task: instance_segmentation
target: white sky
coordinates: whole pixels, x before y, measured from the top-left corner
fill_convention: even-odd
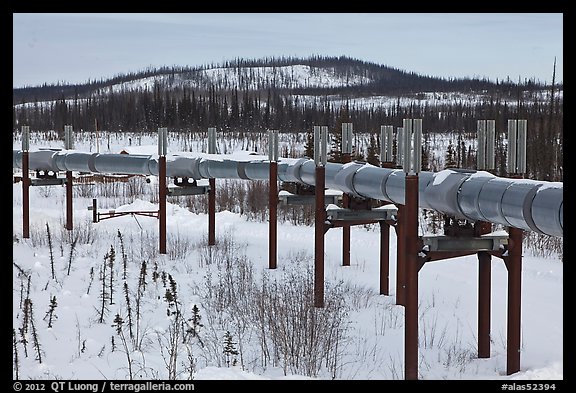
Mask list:
[[[532,78],[542,82],[551,82],[555,56],[557,60],[556,81],[563,81],[563,13],[406,13],[187,13],[170,14],[162,13],[131,14],[127,13],[65,13],[14,13],[13,18],[13,87],[61,82],[81,83],[91,79],[104,79],[120,74],[140,71],[150,66],[196,66],[240,58],[254,58],[288,56],[307,57],[311,55],[334,56],[343,55],[416,73],[447,78],[484,77],[494,80],[510,78],[514,81]]]

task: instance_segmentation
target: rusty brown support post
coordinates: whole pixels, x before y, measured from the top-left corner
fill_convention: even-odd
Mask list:
[[[390,226],[383,221],[379,221],[380,227],[380,295],[389,295],[389,230]]]
[[[166,196],[167,192],[166,181],[166,157],[162,154],[159,158],[159,250],[160,254],[167,254],[166,247]]]
[[[324,205],[325,193],[325,167],[320,165],[315,167],[315,265],[314,288],[314,306],[320,308],[324,307],[324,243],[325,225],[326,213]]]
[[[22,151],[22,177],[23,215],[23,238],[29,238],[29,191],[30,184],[29,171],[29,151]]]
[[[73,202],[72,197],[73,179],[71,171],[66,171],[66,230],[73,230]]]
[[[72,194],[73,184],[72,171],[66,171],[66,223],[65,227],[69,231],[73,229],[73,201]],[[73,149],[73,127],[70,125],[64,125],[65,139],[65,148],[69,150]]]
[[[418,175],[409,175],[407,174],[405,178],[405,217],[404,222],[405,226],[404,230],[405,244],[405,282],[406,286],[405,301],[405,380],[414,380],[418,379],[418,276],[419,266],[417,244],[418,246]]]
[[[208,206],[208,222],[209,226],[208,231],[208,245],[210,246],[215,245],[216,241],[215,240],[215,211],[216,199],[215,194],[216,184],[214,178],[210,178],[209,181]]]
[[[350,255],[351,233],[351,229],[350,225],[343,225],[342,230],[343,230],[342,245],[342,256],[343,260],[342,265],[345,266],[350,266]],[[344,193],[342,197],[342,204],[343,208],[349,208],[350,204],[350,198],[348,194]],[[344,153],[342,157],[342,163],[349,163],[351,160],[350,154]]]
[[[521,327],[521,284],[523,231],[518,228],[508,227],[509,246],[507,251],[508,253],[504,260],[508,271],[508,293],[507,316],[507,376],[520,371]],[[526,171],[526,120],[508,120],[508,140],[509,146],[507,165],[509,177],[516,179],[522,179]]]
[[[93,223],[97,223],[98,222],[97,207],[97,200],[98,199],[94,198],[92,200],[92,213]]]
[[[343,259],[342,262],[342,266],[350,266],[351,238],[351,229],[350,225],[343,225],[342,230],[343,230],[342,245],[342,255]],[[342,199],[344,209],[349,207],[349,196],[345,192]]]
[[[491,317],[491,255],[487,252],[478,252],[479,271],[478,280],[478,319],[477,323],[478,329],[478,358],[489,358],[491,350],[490,341]],[[478,237],[491,232],[491,225],[489,222],[477,221],[474,226],[474,235]]]
[[[507,376],[520,371],[520,356],[521,322],[521,281],[522,259],[522,243],[523,231],[517,228],[509,227],[509,237],[511,246],[508,250],[508,256],[506,262],[508,273],[507,337]]]
[[[478,252],[479,271],[478,294],[478,358],[490,358],[490,337],[491,315],[491,255],[486,252]]]
[[[276,161],[271,161],[269,169],[270,176],[269,193],[269,269],[276,269],[277,265],[277,216],[278,194],[277,178],[278,174],[278,165]]]
[[[396,305],[406,305],[405,296],[405,257],[405,236],[404,231],[406,226],[405,223],[405,205],[398,205],[396,230],[397,243],[396,272]]]
[[[215,227],[216,198],[216,185],[215,178],[209,178],[208,208],[208,245],[211,246],[216,244]],[[217,137],[216,128],[214,127],[208,127],[208,139],[207,154],[216,154],[217,150],[216,135]]]

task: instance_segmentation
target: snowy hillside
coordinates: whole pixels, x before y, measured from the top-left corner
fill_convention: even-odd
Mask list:
[[[204,69],[193,72],[144,78],[131,82],[113,85],[113,91],[131,90],[135,89],[152,90],[155,83],[171,87],[180,86],[195,88],[211,85],[219,89],[246,89],[251,90],[272,88],[271,87],[288,89],[326,87],[330,88],[334,87],[353,86],[373,82],[369,78],[348,73],[338,76],[333,69],[317,67],[313,67],[306,65],[289,65],[291,66],[267,67],[230,67],[226,68],[220,67]]]
[[[138,175],[123,183],[77,185],[74,190],[74,231],[65,231],[65,188],[60,186],[30,187],[31,239],[22,239],[22,184],[13,184],[13,354],[18,356],[13,365],[13,378],[27,379],[304,379],[377,380],[404,379],[404,308],[395,304],[396,235],[390,230],[390,296],[378,295],[379,231],[375,225],[352,227],[351,266],[341,266],[341,229],[328,230],[325,249],[326,307],[321,310],[311,308],[314,227],[283,222],[278,225],[278,270],[268,270],[267,251],[268,222],[251,219],[238,211],[216,210],[217,246],[207,247],[207,214],[193,208],[204,196],[169,198],[167,212],[168,254],[158,254],[158,219],[130,214],[92,224],[92,198],[97,198],[101,211],[153,211],[158,209],[157,178],[148,183]],[[506,269],[502,261],[494,258],[492,265],[491,358],[478,360],[476,350],[478,264],[475,255],[426,264],[419,274],[419,379],[530,380],[563,380],[563,264],[556,255],[536,256],[526,247],[523,258],[521,372],[506,376]],[[130,139],[134,152],[152,154],[156,152],[154,135]],[[115,134],[107,139],[109,152],[128,147],[127,135]],[[75,147],[82,151],[95,151],[93,140],[78,140]],[[62,142],[32,139],[31,148],[57,146]],[[217,181],[218,192],[224,192],[224,187],[246,183],[242,181]],[[183,141],[170,140],[170,151],[176,151]],[[203,150],[202,143],[186,145],[192,151]],[[227,153],[245,149],[231,143]],[[15,139],[13,148],[20,149],[20,141]],[[421,223],[420,233],[428,229]]]
[[[332,67],[315,67],[299,64],[295,65],[273,67],[269,66],[255,67],[218,67],[166,74],[162,73],[111,85],[97,90],[106,94],[136,91],[152,92],[156,85],[169,90],[186,88],[203,90],[212,87],[219,90],[234,90],[249,91],[273,89],[287,91],[302,89],[310,89],[341,88],[368,85],[375,80],[351,71],[341,72]],[[414,104],[432,106],[474,104],[480,102],[489,102],[493,97],[487,92],[432,92],[424,90],[403,94],[395,94],[385,95],[376,93],[364,94],[349,92],[342,94],[290,94],[294,100],[295,104],[300,106],[330,102],[335,107],[341,107],[347,103],[352,107],[359,109],[398,106],[404,108]],[[548,102],[550,98],[550,90],[539,90],[529,94],[525,93],[526,104],[530,105],[535,102]],[[15,108],[25,107],[32,108],[36,105],[40,107],[48,107],[62,100],[47,100],[38,102],[14,103]],[[515,107],[518,103],[518,96],[514,95],[499,97],[500,103]],[[86,98],[64,99],[68,105],[86,103]],[[563,98],[563,89],[555,92],[555,98]],[[259,104],[264,108],[265,100]]]

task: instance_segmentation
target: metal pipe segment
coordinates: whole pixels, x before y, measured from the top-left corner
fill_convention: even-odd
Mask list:
[[[563,238],[563,183],[498,177],[485,171],[447,169],[436,173],[423,171],[419,173],[419,207],[474,221],[480,220]],[[43,149],[29,152],[29,170],[76,171],[94,173],[129,174],[158,176],[158,155],[103,154],[54,149]],[[325,182],[327,188],[336,189],[357,197],[388,201],[399,205],[404,205],[405,174],[403,170],[377,167],[366,163],[353,162],[348,164],[326,163]],[[267,156],[239,156],[231,155],[180,153],[167,156],[166,177],[186,177],[195,179],[218,178],[260,180],[267,180],[269,176],[269,162]],[[278,181],[294,182],[315,186],[315,160],[305,159],[280,158],[278,164]],[[13,149],[13,168],[22,168],[22,151]]]

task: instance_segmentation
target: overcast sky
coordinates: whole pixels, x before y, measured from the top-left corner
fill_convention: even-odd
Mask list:
[[[81,83],[93,79],[104,79],[120,74],[140,71],[150,66],[197,66],[240,58],[248,59],[284,56],[307,57],[311,55],[336,56],[343,55],[420,74],[447,78],[485,77],[491,80],[510,78],[515,81],[533,78],[541,82],[551,82],[555,56],[557,60],[556,81],[563,81],[563,13],[464,13],[426,13],[422,14],[384,13],[217,13],[179,14],[145,13],[53,14],[15,13],[13,17],[13,87],[31,86],[55,82]]]

